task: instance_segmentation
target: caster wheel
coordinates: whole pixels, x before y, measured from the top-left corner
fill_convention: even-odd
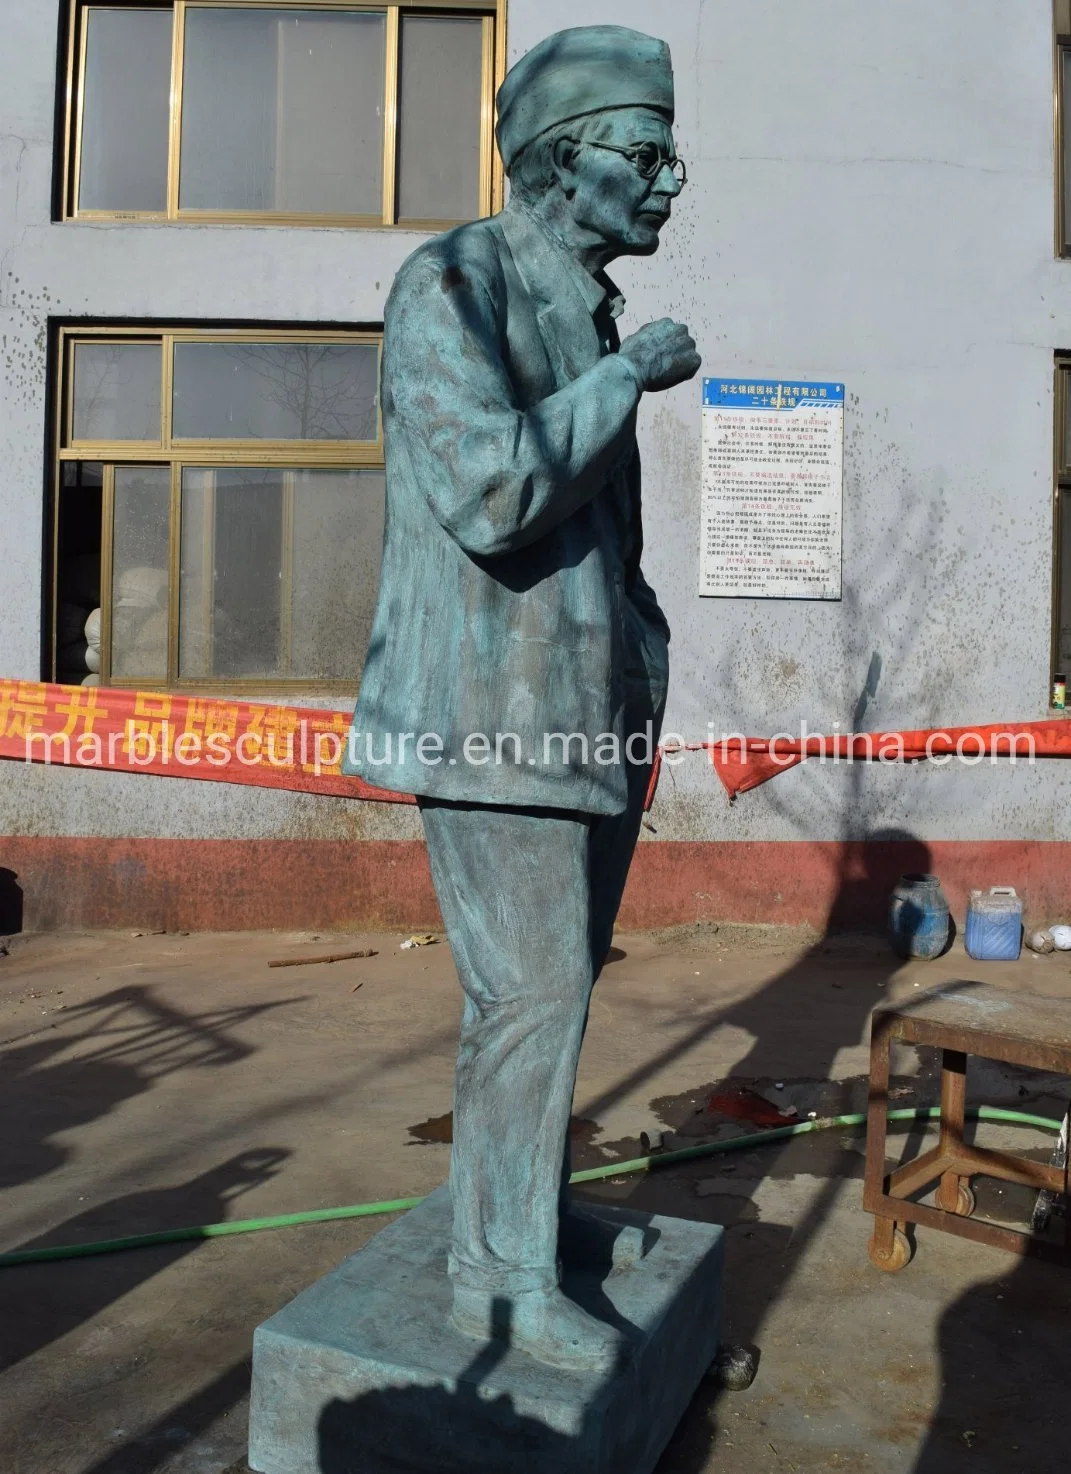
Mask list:
[[[972,1189],[966,1181],[960,1180],[956,1185],[954,1193],[947,1191],[943,1183],[939,1187],[935,1195],[935,1205],[946,1212],[967,1218],[972,1216],[976,1207],[976,1198]]]
[[[1057,1198],[1055,1194],[1042,1189],[1038,1194],[1032,1216],[1031,1226],[1034,1233],[1039,1234],[1044,1233],[1049,1223],[1057,1204]]]
[[[910,1262],[913,1252],[911,1243],[906,1234],[898,1228],[894,1231],[891,1252],[886,1256],[878,1250],[876,1237],[872,1237],[868,1246],[868,1252],[871,1263],[877,1268],[885,1272],[892,1273],[900,1271]]]

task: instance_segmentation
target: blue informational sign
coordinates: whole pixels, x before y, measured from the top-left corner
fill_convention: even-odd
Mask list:
[[[793,410],[801,403],[844,405],[844,384],[798,380],[783,381],[767,377],[761,380],[754,378],[745,379],[703,378],[703,407],[718,407]]]
[[[702,472],[699,592],[704,597],[743,598],[837,599],[841,597],[841,556],[844,383],[775,377],[709,377],[702,381]]]

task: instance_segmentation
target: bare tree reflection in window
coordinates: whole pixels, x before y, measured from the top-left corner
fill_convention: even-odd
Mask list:
[[[372,442],[376,437],[378,350],[373,344],[259,343],[186,343],[175,346],[174,433],[177,438],[201,441],[245,439]]]
[[[355,397],[355,385],[351,375],[338,376],[332,386],[327,370],[348,355],[350,350],[329,345],[297,344],[288,346],[283,355],[272,345],[251,345],[243,350],[248,360],[259,367],[259,376],[270,399],[293,416],[299,431],[293,438],[306,440],[343,440],[372,438],[366,434],[355,434],[353,424],[355,417],[365,420],[370,409],[374,414],[374,394],[367,409]]]
[[[83,343],[76,346],[73,361],[73,437],[75,441],[159,441],[162,357],[159,343]]]

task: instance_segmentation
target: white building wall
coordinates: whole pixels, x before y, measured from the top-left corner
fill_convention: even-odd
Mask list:
[[[656,258],[616,263],[628,301],[624,330],[667,312],[692,326],[708,373],[836,380],[845,382],[844,598],[839,603],[701,599],[697,597],[700,414],[698,383],[647,399],[642,407],[648,577],[661,594],[675,632],[669,729],[693,740],[714,733],[848,729],[911,728],[1047,716],[1051,589],[1053,351],[1071,347],[1071,262],[1054,259],[1052,18],[1049,0],[890,0],[881,6],[852,0],[675,0],[656,9],[637,0],[587,0],[582,14],[558,0],[511,0],[510,59],[559,26],[607,21],[658,32],[673,48],[678,98],[677,144],[691,175]],[[400,231],[51,222],[58,4],[0,0],[0,676],[39,678],[48,396],[44,341],[50,317],[377,323],[395,270],[420,237]],[[927,839],[1065,838],[1071,770],[1055,760],[1031,767],[800,767],[728,807],[712,771],[695,755],[665,775],[653,820],[659,839],[844,839],[895,826]],[[0,765],[0,831],[12,834],[217,838],[411,836],[418,832],[412,811],[113,774],[31,770]],[[874,655],[882,667],[876,698],[859,708]]]

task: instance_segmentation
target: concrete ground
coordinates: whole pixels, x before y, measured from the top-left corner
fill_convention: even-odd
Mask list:
[[[397,936],[84,934],[15,938],[0,963],[1,1248],[11,1250],[425,1193],[445,1178],[458,993],[446,944],[402,951]],[[869,1219],[861,1212],[861,1134],[832,1132],[599,1184],[592,1196],[728,1225],[728,1336],[762,1349],[757,1383],[742,1395],[701,1390],[659,1465],[659,1474],[848,1470],[877,1474],[1040,1474],[1065,1468],[1071,1275],[923,1229],[914,1262],[898,1276],[878,1273],[866,1259]],[[253,1327],[390,1220],[372,1218],[155,1247],[103,1257],[0,1270],[0,1468],[12,1474],[241,1474]],[[790,931],[709,927],[621,937],[596,994],[576,1099],[576,1166],[637,1157],[641,1131],[671,1128],[674,1146],[739,1133],[705,1108],[713,1084],[732,1075],[804,1114],[860,1109],[865,1096],[867,1016],[875,1003],[951,977],[966,976],[1062,997],[1071,994],[1070,958],[1060,954],[1003,965],[970,963],[958,946],[936,963],[899,966],[878,939],[807,937]],[[972,1078],[971,1098],[1060,1115],[1061,1081],[984,1067]],[[934,1063],[909,1051],[896,1064],[899,1105],[934,1100]],[[979,1211],[1013,1221],[1029,1215],[1029,1194],[980,1190]],[[374,958],[272,970],[270,959],[366,947]],[[1048,1153],[1041,1132],[983,1127],[985,1138]]]

